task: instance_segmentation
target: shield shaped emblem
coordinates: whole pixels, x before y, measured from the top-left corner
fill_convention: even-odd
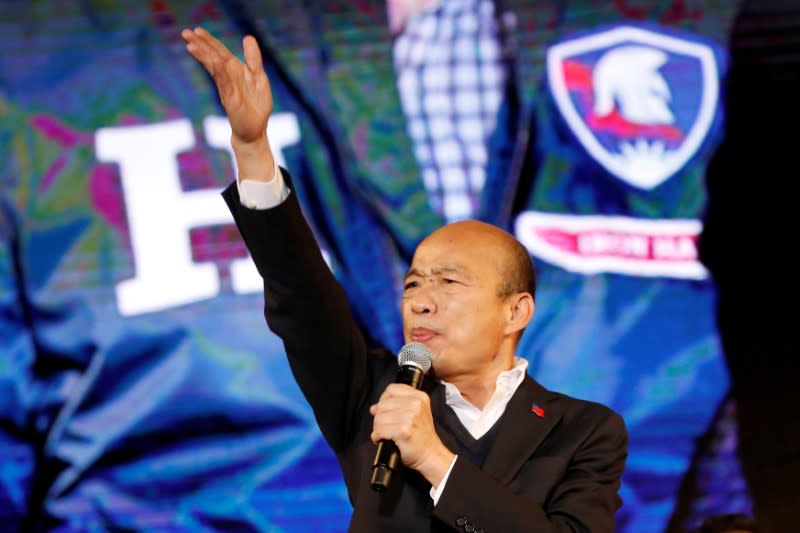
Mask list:
[[[714,120],[719,96],[719,69],[713,46],[699,41],[634,26],[618,26],[613,28],[566,40],[551,46],[547,52],[547,70],[550,91],[562,116],[579,141],[592,157],[612,174],[638,188],[649,189],[656,187],[680,170],[702,145]]]

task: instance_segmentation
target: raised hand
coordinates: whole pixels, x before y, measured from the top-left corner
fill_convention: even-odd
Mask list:
[[[252,143],[265,136],[266,125],[273,108],[273,104],[269,81],[264,71],[261,53],[253,36],[246,36],[243,41],[243,47],[245,62],[240,61],[218,40],[202,27],[193,30],[185,29],[181,32],[181,37],[187,42],[187,50],[208,72],[215,81],[222,103],[232,128],[232,143]]]

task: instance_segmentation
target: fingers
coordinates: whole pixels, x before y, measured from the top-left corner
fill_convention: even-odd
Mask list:
[[[206,30],[201,27],[195,28],[195,34],[215,52],[218,58],[222,61],[226,61],[234,57],[232,53],[218,40]]]
[[[429,398],[427,394],[404,384],[395,384],[389,384],[379,399],[378,403],[372,407],[380,406],[381,411],[399,409],[411,412],[429,405]],[[374,414],[371,407],[370,412]]]
[[[255,73],[263,72],[263,61],[261,53],[256,40],[251,36],[249,35],[244,37],[243,42],[243,49],[245,62],[249,69]]]
[[[237,92],[235,86],[243,68],[242,64],[225,46],[205,29],[200,27],[191,30],[185,29],[180,33],[187,43],[187,50],[197,61],[201,63],[214,80],[224,104],[228,98],[231,98],[233,93]]]
[[[397,445],[403,464],[418,471],[436,487],[440,483],[452,462],[454,456],[443,444],[436,432],[431,411],[429,395],[404,384],[390,384],[386,389],[377,403],[370,407],[370,412],[374,417],[370,440],[376,444],[382,441],[392,441]]]
[[[427,394],[408,385],[400,383],[391,383],[386,388],[381,398],[388,397],[426,396],[427,398]]]
[[[187,50],[196,60],[202,64],[212,77],[220,71],[219,67],[223,59],[218,51],[212,44],[213,39],[207,31],[198,28],[194,30],[184,29],[181,33],[181,37],[187,42]]]
[[[430,401],[428,395],[409,386],[400,384],[391,384],[386,389],[377,403],[371,406],[369,410],[374,417],[372,439],[375,443],[382,439],[401,440],[409,438],[414,428],[418,428],[421,424],[425,426],[425,421],[430,418]]]
[[[385,411],[379,410],[374,418],[372,430],[370,437],[373,442],[377,442],[381,440],[392,440],[399,443],[409,440],[415,433],[419,433],[420,427],[419,421],[413,416],[409,416],[408,413],[397,410],[393,411]]]
[[[209,72],[213,76],[220,73],[221,67],[236,58],[225,45],[201,26],[193,30],[187,29],[182,30],[181,36],[187,43],[187,49]],[[257,42],[252,36],[248,35],[243,40],[243,47],[245,63],[249,69],[255,73],[263,72],[263,60]]]

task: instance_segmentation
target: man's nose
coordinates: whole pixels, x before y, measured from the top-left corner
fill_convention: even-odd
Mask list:
[[[425,314],[434,313],[436,309],[436,304],[429,291],[424,289],[418,291],[418,293],[414,295],[411,305],[412,312],[416,314]]]

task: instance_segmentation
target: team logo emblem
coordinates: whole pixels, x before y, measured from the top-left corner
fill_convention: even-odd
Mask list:
[[[560,112],[585,149],[608,171],[636,187],[650,189],[662,183],[679,170],[700,148],[713,122],[719,95],[719,71],[713,48],[707,44],[631,26],[623,26],[562,42],[549,48],[547,54],[549,86]]]

